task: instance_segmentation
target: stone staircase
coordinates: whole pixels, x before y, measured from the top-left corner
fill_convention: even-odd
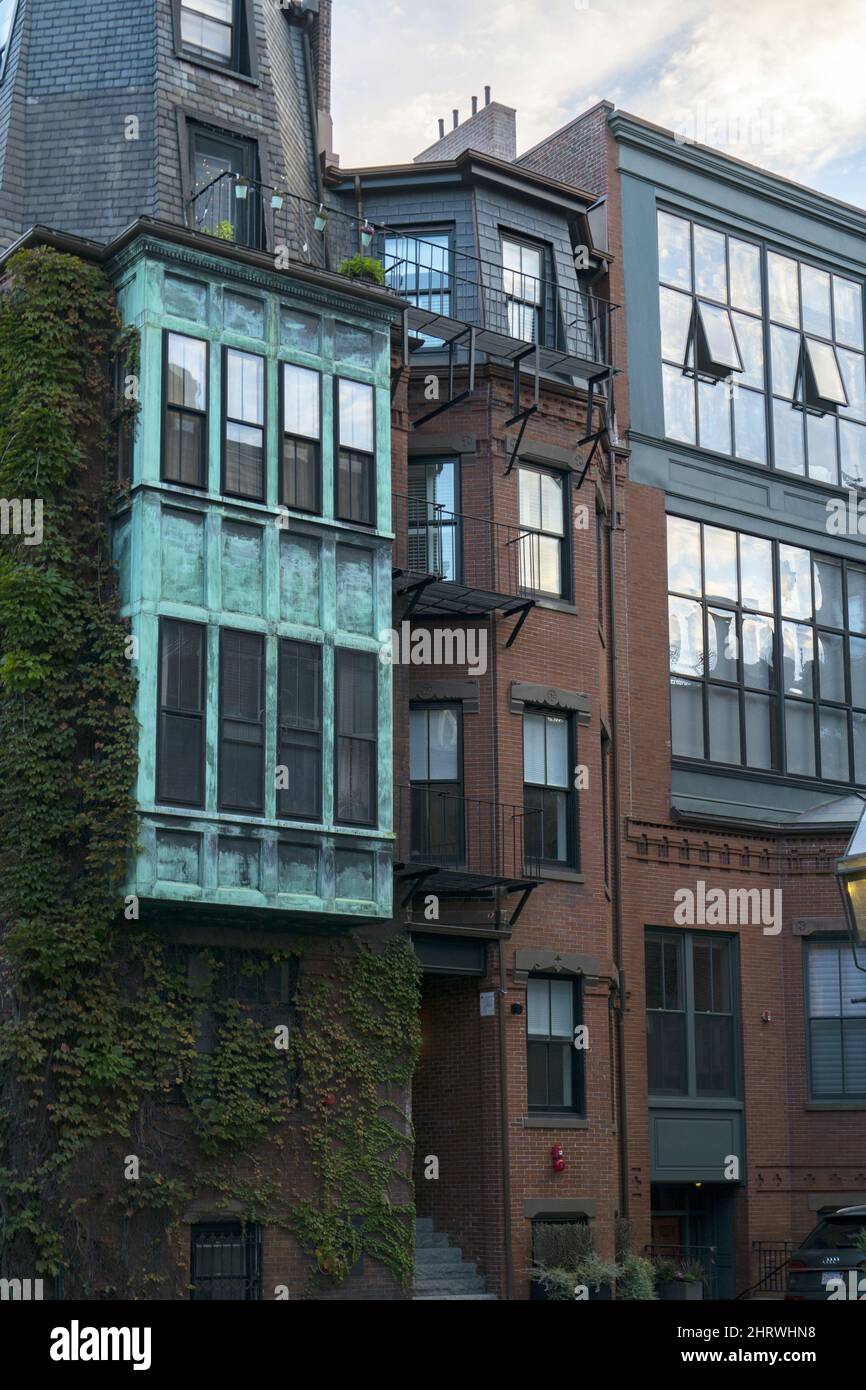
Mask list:
[[[451,1245],[445,1233],[435,1231],[432,1218],[417,1218],[416,1223],[416,1258],[414,1288],[414,1299],[418,1301],[441,1300],[475,1300],[496,1301],[496,1295],[487,1293],[483,1277],[477,1273],[475,1264],[464,1260],[460,1248]]]

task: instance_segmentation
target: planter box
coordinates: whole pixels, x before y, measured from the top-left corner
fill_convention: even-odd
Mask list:
[[[660,1300],[667,1301],[691,1301],[702,1300],[704,1292],[702,1282],[698,1282],[679,1280],[672,1280],[658,1285],[658,1292]]]

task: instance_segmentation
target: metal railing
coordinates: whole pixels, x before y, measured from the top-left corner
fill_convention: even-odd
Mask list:
[[[561,593],[564,538],[550,536],[468,514],[448,511],[440,504],[396,493],[392,495],[395,537],[394,562],[396,568],[422,574],[433,574],[441,579],[486,592],[514,597]]]
[[[255,249],[283,250],[288,259],[364,279],[377,273],[385,286],[421,311],[493,333],[513,344],[537,342],[545,348],[602,365],[613,364],[613,315],[618,306],[581,288],[511,270],[495,259],[484,259],[383,224],[373,224],[331,205],[317,203],[261,182],[225,170],[192,196],[186,209],[189,225],[218,239]],[[379,264],[378,273],[355,261],[356,256]]]
[[[527,855],[526,820],[541,813],[525,811],[524,807],[465,797],[459,784],[419,784],[394,787],[397,858],[404,863],[414,863],[481,877],[521,880],[538,876],[541,862]]]
[[[753,1294],[757,1292],[784,1293],[787,1279],[787,1270],[795,1245],[790,1241],[752,1241],[753,1263],[753,1272],[757,1274],[757,1279],[747,1292]]]

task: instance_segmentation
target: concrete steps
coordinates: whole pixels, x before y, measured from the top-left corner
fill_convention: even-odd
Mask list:
[[[471,1300],[496,1301],[496,1295],[487,1292],[483,1277],[478,1272],[474,1263],[464,1260],[460,1248],[450,1244],[446,1234],[435,1230],[431,1218],[417,1218],[416,1223],[416,1260],[414,1290],[414,1301],[438,1301]]]

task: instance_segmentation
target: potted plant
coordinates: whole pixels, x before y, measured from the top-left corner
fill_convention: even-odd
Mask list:
[[[615,1263],[603,1260],[594,1250],[592,1234],[588,1226],[576,1223],[536,1223],[534,1234],[534,1264],[529,1273],[532,1284],[532,1298],[550,1301],[581,1300],[590,1301],[609,1300],[612,1296],[612,1284],[621,1272],[621,1267]]]
[[[656,1284],[656,1273],[652,1262],[647,1258],[629,1252],[622,1255],[621,1273],[616,1282],[616,1300],[653,1301],[657,1299]]]
[[[339,273],[350,278],[380,285],[384,285],[385,275],[384,266],[380,260],[356,253],[355,255],[342,261]]]
[[[693,1301],[703,1299],[704,1292],[703,1283],[703,1268],[699,1264],[693,1263],[678,1264],[668,1259],[660,1258],[655,1261],[655,1275],[659,1298],[664,1301]]]

